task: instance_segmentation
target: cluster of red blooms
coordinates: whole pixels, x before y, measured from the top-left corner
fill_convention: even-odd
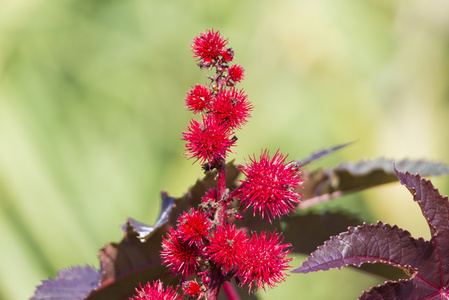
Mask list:
[[[217,170],[217,188],[212,188],[203,196],[199,208],[184,213],[178,218],[176,230],[172,227],[163,240],[161,255],[163,262],[173,274],[181,276],[182,282],[181,291],[192,299],[216,299],[220,286],[233,278],[243,287],[248,287],[250,292],[273,287],[284,280],[291,258],[286,257],[289,252],[290,244],[282,244],[282,234],[274,232],[249,233],[229,222],[231,216],[238,220],[243,217],[229,206],[233,199],[237,199],[245,211],[251,207],[263,218],[267,217],[271,223],[271,218],[280,217],[294,210],[294,203],[299,203],[300,194],[295,192],[295,188],[301,187],[300,168],[295,162],[285,163],[286,157],[278,151],[271,159],[267,150],[262,151],[259,161],[254,155],[245,165],[241,165],[239,169],[246,177],[237,188],[230,192],[225,185],[225,159],[237,139],[234,135],[236,129],[240,129],[247,121],[253,108],[243,90],[237,90],[234,85],[244,79],[244,69],[239,65],[230,65],[234,57],[233,49],[226,47],[227,42],[218,31],[209,30],[194,38],[191,48],[200,68],[207,69],[210,83],[203,85],[196,85],[189,90],[185,99],[188,109],[195,114],[201,114],[200,121],[192,120],[182,138],[186,141],[187,156],[200,162],[207,171]],[[156,281],[138,289],[135,300],[154,299],[175,300],[183,298],[171,286],[164,291],[161,281]],[[209,75],[213,69],[215,74]]]

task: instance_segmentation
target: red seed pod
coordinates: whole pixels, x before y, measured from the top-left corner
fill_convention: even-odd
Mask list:
[[[232,65],[229,69],[228,71],[229,79],[235,82],[239,82],[243,80],[244,76],[244,70],[242,66],[238,65]]]
[[[211,280],[210,277],[206,276],[204,276],[203,278],[202,276],[202,281],[204,284],[208,284]]]
[[[211,280],[209,274],[210,276],[210,272],[209,270],[207,271],[197,273],[198,276],[201,276],[202,282],[204,284],[208,284]]]
[[[210,230],[212,226],[212,222],[208,219],[208,215],[200,210],[191,209],[190,213],[185,212],[178,218],[177,225],[177,233],[181,240],[189,244],[189,246],[195,245],[201,247],[203,241],[208,235]]]
[[[173,274],[180,275],[187,277],[191,276],[196,271],[199,266],[199,263],[197,259],[201,254],[200,250],[197,246],[193,245],[189,245],[188,242],[184,242],[178,232],[171,227],[169,232],[163,239],[162,244],[161,257],[163,261],[163,264],[167,266]]]
[[[287,276],[286,272],[290,267],[288,263],[293,259],[286,256],[291,252],[291,244],[282,244],[283,238],[281,234],[274,232],[265,231],[257,235],[257,233],[253,232],[247,244],[246,251],[242,253],[244,256],[241,260],[242,263],[238,265],[237,270],[236,277],[240,278],[240,286],[248,286],[250,293],[261,288],[265,291],[270,288],[273,288],[277,284],[283,282]]]
[[[241,220],[246,218],[239,213],[234,213],[234,216],[235,218]]]
[[[206,251],[211,261],[221,268],[224,273],[227,273],[233,270],[238,266],[243,265],[243,260],[247,247],[248,239],[245,231],[237,229],[235,225],[230,225],[228,224],[223,227],[218,227],[209,240],[209,246],[206,247]]]
[[[233,60],[234,56],[234,50],[233,52],[232,48],[228,48],[224,50],[221,55],[222,55],[224,61],[227,62],[231,62]]]
[[[212,95],[210,91],[207,86],[197,84],[193,87],[191,87],[185,99],[186,107],[195,114],[198,113],[203,112],[208,110],[211,102],[212,102]]]
[[[247,180],[239,180],[242,185],[232,192],[232,196],[238,198],[245,211],[250,207],[253,207],[255,215],[258,211],[261,218],[267,217],[271,223],[271,218],[281,217],[295,210],[295,204],[300,203],[299,198],[303,195],[297,192],[297,188],[302,188],[301,183],[304,179],[301,178],[301,174],[299,166],[295,164],[285,162],[287,156],[277,151],[271,159],[269,153],[266,149],[261,154],[258,162],[254,156],[249,158],[249,162],[245,165],[240,166],[239,170],[246,176]]]
[[[203,62],[208,63],[216,61],[226,52],[226,57],[234,56],[229,53],[229,49],[225,48],[228,39],[224,39],[219,33],[219,31],[210,30],[208,29],[205,33],[201,33],[199,37],[195,37],[191,45],[191,49],[194,53],[194,57]]]
[[[187,151],[186,156],[190,158],[194,158],[202,164],[206,162],[215,164],[220,162],[225,159],[228,152],[231,152],[230,147],[234,145],[234,140],[232,140],[232,136],[234,133],[224,124],[212,116],[208,115],[209,116],[203,116],[203,121],[200,123],[194,120],[191,121],[186,132],[183,132],[183,140],[187,141],[186,145]]]
[[[160,280],[149,282],[143,287],[140,283],[140,289],[138,288],[135,289],[137,294],[132,298],[128,298],[131,300],[145,300],[150,299],[173,300],[182,300],[183,297],[179,295],[174,287],[168,286],[165,290],[162,283]]]
[[[234,88],[230,88],[229,90],[221,90],[216,96],[215,101],[212,102],[210,108],[211,112],[220,123],[226,124],[229,128],[233,129],[240,128],[247,123],[248,119],[251,115],[250,112],[252,111],[253,107],[250,101],[247,100],[247,96],[243,90],[238,90]]]

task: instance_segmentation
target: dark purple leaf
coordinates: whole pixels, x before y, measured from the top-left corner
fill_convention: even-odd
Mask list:
[[[438,189],[434,188],[431,182],[423,179],[418,175],[411,175],[408,173],[397,172],[397,175],[402,184],[409,188],[414,196],[414,200],[418,203],[431,229],[431,233],[438,237],[447,236],[448,225],[449,223],[449,206],[447,196],[443,197],[439,194]]]
[[[331,148],[319,151],[315,153],[304,159],[297,161],[297,164],[301,166],[303,166],[314,161],[331,153],[347,146],[348,146],[355,142],[353,141],[351,142],[335,146]]]
[[[430,162],[423,160],[410,160],[406,159],[395,163],[391,160],[381,158],[367,161],[362,161],[355,163],[344,163],[333,169],[320,169],[313,171],[307,170],[303,170],[303,177],[307,179],[303,184],[304,189],[299,190],[305,195],[300,199],[304,202],[299,205],[300,208],[306,208],[320,203],[325,202],[348,193],[358,191],[380,185],[397,181],[397,177],[394,170],[394,165],[401,170],[407,170],[412,173],[418,173],[424,176],[440,175],[449,173],[449,166],[441,163]]]
[[[352,265],[359,266],[363,263],[370,263],[381,262],[388,263],[395,266],[415,266],[418,253],[426,252],[429,248],[424,240],[415,240],[408,231],[405,231],[395,226],[378,222],[377,226],[365,224],[355,227],[350,227],[348,231],[337,236],[333,236],[315,251],[312,254],[302,266],[294,270],[295,273],[305,273],[328,270],[334,268],[341,268],[348,265]]]
[[[134,289],[140,282],[145,283],[150,280],[161,278],[167,283],[174,282],[161,264],[159,254],[162,237],[170,227],[174,226],[178,217],[182,212],[198,206],[201,198],[209,188],[216,186],[216,174],[208,171],[204,179],[198,181],[183,197],[175,199],[168,196],[166,192],[161,193],[162,201],[160,214],[154,226],[150,226],[130,218],[124,227],[125,235],[121,243],[108,243],[98,254],[102,265],[101,284],[99,288],[91,293],[87,299],[125,299],[134,293]],[[308,179],[304,184],[305,188],[299,192],[304,192],[304,205],[313,205],[319,197],[329,198],[353,191],[392,181],[392,172],[387,165],[386,160],[375,161],[341,166],[333,170],[320,170],[312,172],[303,169],[303,176]],[[285,229],[287,237],[299,253],[308,253],[318,244],[331,235],[349,225],[354,225],[354,220],[331,214],[320,216],[301,216],[277,224],[280,230]],[[426,171],[431,174],[441,174],[447,172],[448,168],[441,164],[434,164],[422,161],[416,162],[404,161],[396,164],[401,167],[414,166],[413,168]],[[232,162],[227,165],[227,188],[234,189],[239,171]],[[312,161],[348,145],[349,143],[318,152],[302,162],[303,164]],[[254,218],[248,218],[244,226],[258,228],[264,225]],[[45,281],[42,287],[51,293],[52,289],[58,289]],[[391,276],[391,272],[386,270],[387,278],[397,278],[397,275]],[[319,232],[305,236],[311,232],[310,228],[316,228]],[[301,242],[297,242],[293,235],[301,236],[303,232]],[[381,274],[377,269],[368,271],[374,274]],[[315,222],[329,224],[324,227]],[[71,297],[74,293],[68,292],[66,297]],[[249,299],[247,294],[241,299]],[[300,231],[305,227],[309,229]]]
[[[400,300],[421,299],[441,299],[439,298],[426,298],[426,295],[432,292],[425,289],[423,289],[419,286],[414,286],[413,282],[409,280],[400,280],[402,281],[394,282],[390,281],[382,285],[372,288],[368,291],[363,292],[359,299],[360,300],[385,300],[396,299]]]
[[[388,282],[384,285],[373,288],[369,291],[363,293],[360,299],[447,299],[449,295],[449,205],[448,198],[441,196],[430,181],[415,175],[400,172],[396,170],[397,176],[401,182],[413,193],[415,201],[419,204],[424,216],[430,227],[432,236],[430,241],[413,238],[410,233],[395,226],[391,226],[380,222],[376,225],[363,224],[357,227],[352,227],[347,231],[337,236],[333,236],[315,251],[311,255],[302,266],[292,271],[298,273],[305,273],[352,265],[359,266],[363,263],[369,263],[380,262],[402,268],[412,278],[395,282]]]
[[[137,237],[143,242],[151,236],[155,230],[161,227],[167,223],[169,219],[170,212],[174,208],[175,204],[175,200],[173,197],[169,197],[167,193],[164,190],[161,194],[162,201],[161,208],[156,224],[153,226],[147,225],[131,218],[127,218],[127,222],[122,228],[126,233],[129,227],[137,233]]]
[[[42,299],[49,300],[76,300],[83,299],[88,296],[91,291],[96,289],[100,283],[100,272],[91,266],[76,266],[61,270],[59,272],[55,279],[51,279],[43,281],[41,286],[37,287],[34,295],[30,300],[38,300]]]
[[[164,276],[167,270],[161,263],[159,251],[161,246],[162,238],[165,231],[160,227],[156,228],[152,233],[151,238],[142,243],[139,235],[128,221],[125,236],[120,243],[108,243],[98,253],[102,268],[101,286],[87,298],[88,300],[113,299],[127,299],[134,293],[140,282],[144,284],[149,281],[155,280],[159,278],[169,284],[174,282],[171,277]]]
[[[397,171],[398,177],[403,185],[404,185],[410,190],[414,191],[414,199],[419,205],[426,220],[429,225],[432,236],[430,242],[433,248],[432,254],[426,261],[422,262],[418,273],[419,277],[425,279],[428,283],[432,283],[440,289],[448,287],[449,278],[449,204],[447,196],[441,196],[436,188],[432,185],[431,181],[420,177],[419,175],[412,175],[408,173],[402,173]]]

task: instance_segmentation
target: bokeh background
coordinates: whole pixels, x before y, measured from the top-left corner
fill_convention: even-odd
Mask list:
[[[55,276],[58,270],[73,265],[91,264],[98,267],[96,253],[105,243],[122,239],[120,227],[128,215],[152,225],[159,210],[159,191],[164,189],[174,196],[181,196],[201,175],[199,165],[185,159],[181,134],[192,116],[184,107],[184,95],[191,85],[207,80],[192,58],[189,46],[194,36],[209,28],[220,29],[235,51],[236,61],[246,69],[246,78],[240,86],[246,90],[255,107],[252,119],[238,134],[239,140],[233,157],[238,161],[265,148],[290,153],[290,158],[301,158],[319,149],[355,140],[355,144],[322,160],[313,166],[334,166],[343,161],[354,161],[364,158],[425,158],[448,163],[449,93],[449,2],[444,0],[306,0],[192,1],[118,0],[96,1],[0,0],[0,299],[28,299],[42,279]],[[426,224],[408,192],[397,183],[342,198],[322,208],[343,209],[361,215],[364,221],[373,222],[379,219],[407,228],[416,236],[429,236]],[[261,295],[261,299],[354,299],[364,290],[384,281],[347,269],[305,275],[293,274],[279,287]],[[448,176],[433,180],[443,194],[448,192]],[[306,258],[299,256],[292,262],[296,268]]]

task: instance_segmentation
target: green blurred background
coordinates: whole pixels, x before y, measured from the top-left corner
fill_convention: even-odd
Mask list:
[[[447,155],[449,119],[449,2],[442,0],[376,0],[182,1],[126,0],[88,1],[0,0],[0,274],[0,299],[28,299],[42,279],[55,276],[58,269],[86,263],[98,266],[96,253],[105,243],[122,239],[120,227],[128,216],[152,224],[159,210],[159,191],[165,188],[171,195],[181,196],[200,174],[199,165],[185,159],[181,135],[192,115],[184,107],[184,95],[191,85],[207,80],[192,58],[189,45],[194,36],[209,28],[220,29],[235,51],[236,61],[246,69],[246,78],[240,86],[246,90],[255,107],[252,119],[238,135],[239,139],[233,158],[238,161],[265,148],[290,153],[290,158],[301,158],[316,150],[354,140],[358,142],[314,165],[334,166],[342,161],[383,156],[391,158],[425,158],[449,162]],[[408,192],[398,183],[338,199],[332,206],[362,214],[365,221],[374,222],[379,219],[407,228],[416,236],[429,236],[425,223]],[[364,290],[383,281],[346,269],[305,275],[292,274],[285,284],[262,295],[261,299],[354,299]],[[442,193],[448,193],[448,176],[434,180]],[[292,263],[296,268],[306,257],[297,257]]]

